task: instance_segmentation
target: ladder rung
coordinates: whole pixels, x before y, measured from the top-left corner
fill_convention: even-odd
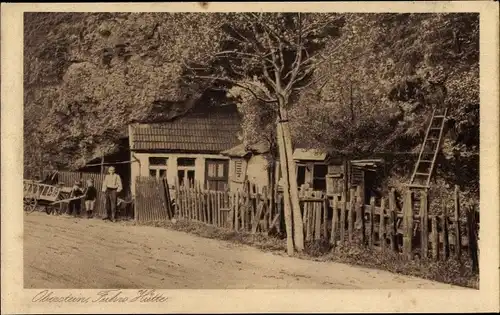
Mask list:
[[[420,160],[419,163],[432,163],[432,160]]]
[[[429,188],[429,186],[416,184],[408,184],[407,187],[412,188]]]
[[[440,140],[438,139],[440,138],[427,138],[427,140],[436,141]]]
[[[443,115],[435,115],[434,118],[444,118],[447,116]]]
[[[431,127],[430,130],[441,130],[441,128],[439,127]]]
[[[427,173],[416,172],[415,175],[418,175],[427,176],[431,174]]]

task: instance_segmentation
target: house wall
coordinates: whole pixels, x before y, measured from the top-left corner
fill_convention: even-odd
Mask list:
[[[269,186],[269,182],[267,168],[268,163],[264,155],[253,155],[249,158],[244,161],[245,169],[245,174],[249,181],[254,184],[260,189],[265,186]],[[230,165],[229,177],[230,181],[230,190],[232,191],[243,190],[243,180],[236,180],[235,167],[235,161],[244,159],[242,158],[231,158]],[[276,181],[278,181],[279,168],[279,164],[277,161],[276,172]]]
[[[135,196],[135,185],[137,176],[149,176],[149,157],[164,157],[168,158],[167,165],[167,170],[166,174],[168,182],[170,186],[174,186],[177,176],[177,158],[195,158],[195,164],[194,168],[195,172],[195,181],[202,183],[205,183],[205,159],[215,159],[228,160],[228,157],[221,155],[214,154],[170,153],[137,153],[131,152],[132,159],[136,158],[141,163],[131,163],[131,190],[133,195]]]

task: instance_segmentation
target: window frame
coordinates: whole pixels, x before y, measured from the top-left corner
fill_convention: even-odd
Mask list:
[[[193,182],[197,181],[196,180],[196,158],[186,157],[178,157],[177,160],[177,171],[176,175],[179,182],[179,185],[185,185],[184,179],[188,178],[188,171],[193,171]],[[193,165],[179,165],[178,161],[182,159],[186,159],[193,160]],[[182,182],[179,175],[179,171],[183,171],[183,175]]]
[[[148,159],[148,177],[153,177],[157,179],[166,178],[168,173],[168,163],[169,157],[149,156]],[[151,159],[158,158],[165,159],[165,164],[151,164]],[[160,177],[160,171],[161,171],[163,170],[165,171],[165,175],[164,177]],[[155,176],[152,176],[151,171],[155,171]]]

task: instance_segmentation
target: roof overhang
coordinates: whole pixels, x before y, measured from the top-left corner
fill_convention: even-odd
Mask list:
[[[294,150],[293,155],[293,159],[296,160],[317,161],[325,161],[326,157],[327,157],[327,153],[324,152],[319,150],[313,149],[302,149],[298,148]]]

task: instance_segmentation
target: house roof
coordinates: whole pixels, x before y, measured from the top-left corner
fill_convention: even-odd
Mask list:
[[[263,142],[260,143],[248,146],[242,143],[229,149],[222,152],[220,154],[232,157],[242,157],[240,158],[246,157],[252,154],[263,154],[268,152],[269,151],[269,147],[267,143]]]
[[[293,155],[293,159],[296,160],[300,160],[319,161],[323,161],[326,159],[327,155],[326,153],[318,150],[298,148],[294,150]]]
[[[241,129],[241,120],[235,105],[220,107],[213,107],[210,111],[196,112],[191,112],[183,116],[161,123],[137,124],[131,125],[130,135],[130,149],[134,151],[158,151],[191,152],[218,153],[233,147],[239,143],[238,134]]]

